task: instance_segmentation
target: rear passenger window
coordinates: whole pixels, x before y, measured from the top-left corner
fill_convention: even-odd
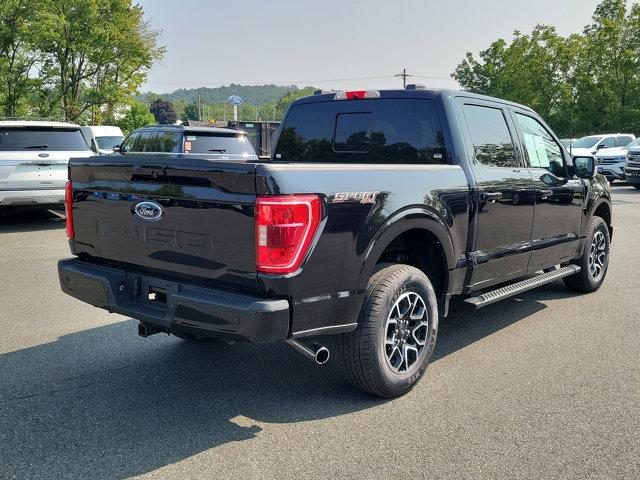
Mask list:
[[[153,143],[156,147],[158,152],[178,152],[178,132],[172,131],[158,131],[156,134],[155,139]]]
[[[634,140],[632,137],[628,136],[621,136],[616,138],[616,142],[615,143],[617,147],[624,147],[626,146]]]
[[[518,163],[515,156],[513,142],[502,110],[495,108],[473,105],[464,105],[463,109],[473,144],[475,160],[485,165],[495,167],[517,167]]]
[[[298,104],[292,107],[285,120],[275,151],[274,160],[287,161],[358,163],[399,164],[447,164],[448,160],[442,129],[434,102],[426,99],[373,99],[369,100],[328,101]]]

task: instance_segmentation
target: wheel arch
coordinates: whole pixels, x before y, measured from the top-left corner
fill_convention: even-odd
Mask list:
[[[447,293],[449,285],[449,271],[455,264],[455,256],[451,234],[445,223],[432,212],[425,209],[411,208],[393,216],[381,227],[371,241],[366,252],[364,265],[361,272],[360,283],[366,285],[377,264],[387,262],[391,253],[406,253],[414,256],[404,260],[398,259],[394,263],[403,263],[415,266],[425,272],[432,282],[439,296],[443,296]],[[434,251],[436,255],[427,255]]]

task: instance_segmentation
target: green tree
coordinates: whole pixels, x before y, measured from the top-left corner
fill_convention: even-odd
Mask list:
[[[38,2],[33,0],[3,0],[0,4],[0,80],[3,88],[0,89],[1,113],[7,116],[15,116],[29,112],[27,98],[39,83],[37,79],[31,78],[30,73],[36,64],[41,61],[42,56],[35,46],[39,37],[42,33],[38,18]]]
[[[148,105],[140,102],[134,101],[124,115],[124,116],[114,122],[127,134],[137,128],[155,123],[154,115],[150,111]]]
[[[198,106],[194,103],[190,103],[185,105],[181,117],[182,121],[194,120],[198,120],[199,116],[198,111]]]
[[[64,116],[70,120],[77,120],[94,107],[104,108],[108,117],[113,115],[115,105],[122,102],[135,93],[146,77],[146,73],[154,61],[162,57],[165,50],[157,45],[158,35],[144,20],[141,7],[132,4],[131,0],[40,0],[43,31],[39,45],[45,56],[42,72],[52,80],[52,87],[59,97]]]
[[[578,129],[583,132],[614,131],[627,131],[640,132],[640,5],[634,3],[628,11],[624,0],[603,0],[596,9],[591,24],[584,28],[584,47],[576,61],[576,104],[575,119]]]
[[[290,92],[280,97],[276,103],[276,110],[278,119],[282,119],[290,103],[299,98],[306,96],[312,95],[316,89],[313,87],[305,87],[305,88],[298,90]]]
[[[157,123],[166,125],[169,124],[174,124],[177,119],[177,115],[174,107],[172,103],[166,100],[165,100],[159,98],[151,102],[150,107],[150,111],[154,116]]]
[[[527,105],[538,111],[559,134],[575,136],[606,131],[640,131],[640,5],[634,3],[628,11],[624,0],[604,0],[596,8],[592,23],[585,28],[582,34],[575,34],[565,37],[558,35],[553,27],[539,25],[529,34],[515,32],[511,43],[498,39],[476,57],[470,52],[451,74],[465,90],[503,98]]]

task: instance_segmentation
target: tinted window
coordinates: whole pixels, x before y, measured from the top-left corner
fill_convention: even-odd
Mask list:
[[[494,108],[472,105],[464,105],[464,111],[474,148],[474,155],[476,160],[484,165],[498,167],[514,167],[518,166],[515,156],[513,142],[502,110]]]
[[[418,164],[447,163],[444,138],[434,103],[430,100],[388,99],[332,101],[296,105],[291,108],[284,123],[275,151],[275,160],[289,161]]]
[[[156,152],[157,150],[153,144],[155,135],[154,134],[155,132],[149,130],[147,131],[142,131],[136,139],[132,149],[129,151],[136,152]]]
[[[633,138],[629,136],[621,136],[616,138],[616,146],[621,147],[627,146],[629,144],[633,141]]]
[[[80,130],[48,128],[38,127],[4,128],[0,127],[0,151],[27,151],[31,150],[40,151],[86,151],[90,148]]]
[[[184,148],[186,153],[205,154],[253,155],[255,155],[254,149],[246,135],[242,134],[226,134],[215,132],[191,132],[187,131],[185,134]]]
[[[139,132],[133,132],[124,140],[121,146],[121,151],[126,152],[130,151],[132,150],[136,140],[139,136]]]
[[[337,115],[335,134],[334,147],[335,152],[361,152],[366,153],[370,151],[372,144],[372,137],[376,134],[371,131],[375,120],[371,113],[350,113]]]
[[[552,137],[542,125],[536,120],[528,116],[520,114],[516,114],[517,120],[523,135],[529,166],[537,168],[545,168],[556,176],[560,177],[564,176],[564,164],[561,147],[554,141]]]
[[[155,133],[155,138],[153,143],[158,152],[179,152],[179,133],[176,131],[159,131]]]

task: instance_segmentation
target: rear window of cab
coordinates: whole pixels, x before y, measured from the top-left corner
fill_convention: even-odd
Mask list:
[[[427,99],[373,99],[318,102],[294,105],[285,119],[274,155],[274,161],[403,164],[447,164],[448,160],[441,125],[434,102]]]

